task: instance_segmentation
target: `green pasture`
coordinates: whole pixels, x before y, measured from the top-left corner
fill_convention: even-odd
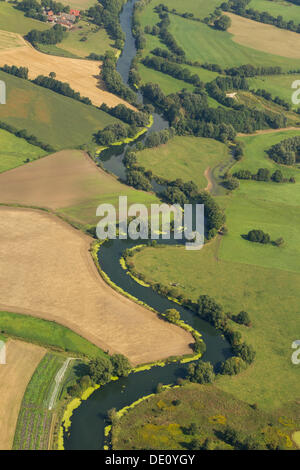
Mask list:
[[[1,143],[0,156],[0,173],[16,167],[28,162],[36,159],[46,155],[46,152],[40,148],[29,144],[26,140],[19,138],[12,134],[4,130],[0,129],[0,139]]]
[[[22,35],[26,35],[31,29],[44,30],[50,28],[46,23],[27,17],[25,17],[23,12],[14,8],[13,4],[2,1],[0,3],[0,30],[3,30],[21,34]]]

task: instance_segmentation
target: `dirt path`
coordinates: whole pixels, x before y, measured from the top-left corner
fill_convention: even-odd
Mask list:
[[[14,340],[9,340],[6,344],[6,365],[0,365],[0,421],[1,425],[0,436],[0,450],[9,450],[12,448],[16,425],[21,404],[26,388],[37,366],[46,352],[46,350],[38,346],[23,342]]]
[[[271,129],[259,130],[253,133],[246,134],[244,133],[238,133],[237,136],[239,137],[243,137],[261,135],[275,133],[281,132],[285,132],[293,130],[298,130],[300,134],[300,127],[296,127],[290,126],[292,127],[281,128],[275,129]]]
[[[205,189],[205,191],[211,192],[211,191],[213,187],[213,183],[211,177],[211,168],[209,167],[208,166],[204,173],[205,178],[207,179],[208,183]]]
[[[127,356],[134,365],[158,360],[170,356],[191,353],[190,344],[194,342],[192,336],[184,330],[159,319],[153,312],[131,301],[108,286],[100,276],[89,253],[92,239],[54,216],[37,210],[16,208],[0,207],[1,222],[0,227],[0,310],[22,313],[58,322],[73,330],[100,347],[113,353],[118,352]]]

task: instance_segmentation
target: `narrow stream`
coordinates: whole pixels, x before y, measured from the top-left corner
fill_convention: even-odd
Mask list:
[[[73,412],[70,431],[64,438],[65,449],[70,450],[99,450],[104,448],[104,429],[107,424],[107,411],[112,408],[120,409],[129,405],[140,398],[154,392],[158,383],[167,384],[175,383],[178,377],[185,377],[187,366],[179,363],[174,363],[161,367],[154,367],[150,370],[131,374],[126,378],[122,378],[117,381],[111,382],[96,391]],[[121,268],[119,260],[124,250],[133,246],[138,243],[130,240],[114,240],[103,244],[98,254],[99,263],[114,283],[127,292],[138,298],[160,313],[169,308],[175,308],[180,311],[182,319],[199,331],[202,335],[207,347],[203,359],[211,362],[216,365],[230,356],[230,346],[216,330],[187,309],[175,304],[157,293],[150,288],[144,287],[137,283]],[[118,61],[117,68],[126,84],[128,81],[128,76],[131,62],[136,53],[135,43],[131,31],[131,21],[134,4],[137,0],[129,0],[124,7],[120,17],[122,28],[126,35],[124,50]],[[123,156],[127,146],[121,147],[112,147],[101,154],[102,165],[121,179],[125,179],[125,171],[122,161]],[[160,115],[154,114],[154,123],[149,132],[165,128],[169,125]],[[138,244],[142,243],[139,239]]]

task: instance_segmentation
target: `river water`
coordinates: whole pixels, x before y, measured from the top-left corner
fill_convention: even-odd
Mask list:
[[[108,383],[95,392],[74,411],[69,432],[64,438],[65,450],[99,450],[104,448],[104,428],[108,424],[106,420],[108,410],[112,408],[120,409],[129,405],[140,398],[154,392],[158,383],[167,384],[174,384],[179,377],[185,377],[187,366],[179,363],[174,363],[161,367],[154,367],[149,370],[131,374],[127,377]],[[157,293],[150,288],[144,287],[137,283],[121,268],[119,260],[125,249],[134,246],[136,242],[128,240],[114,240],[103,244],[98,254],[99,263],[114,283],[127,292],[138,298],[157,311],[162,312],[169,308],[175,308],[180,311],[182,319],[192,326],[201,333],[207,347],[207,351],[203,356],[203,360],[210,361],[216,366],[230,356],[230,347],[227,341],[210,325],[199,318],[187,309],[175,304]],[[129,0],[125,5],[120,16],[122,28],[126,35],[124,50],[118,61],[117,68],[125,83],[128,83],[130,64],[136,53],[135,43],[131,31],[131,21],[134,4],[137,0]],[[103,167],[122,179],[126,178],[122,159],[127,146],[113,147],[101,154],[101,160]],[[168,127],[168,123],[158,114],[154,114],[154,123],[148,133]],[[139,239],[138,244],[142,243]]]

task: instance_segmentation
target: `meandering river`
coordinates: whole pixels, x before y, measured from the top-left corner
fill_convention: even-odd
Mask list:
[[[74,411],[69,432],[64,437],[65,449],[70,450],[82,449],[87,450],[103,449],[104,443],[104,429],[107,424],[107,411],[113,408],[120,409],[129,405],[140,398],[154,392],[158,383],[167,384],[174,384],[179,377],[185,376],[187,366],[177,363],[173,363],[162,367],[154,367],[150,370],[130,374],[129,376],[107,384],[96,391]],[[99,263],[111,280],[125,291],[139,299],[157,311],[162,312],[169,308],[175,308],[180,311],[182,319],[201,333],[207,347],[207,351],[203,356],[204,360],[210,361],[215,365],[230,356],[230,347],[226,340],[211,326],[186,309],[170,301],[157,293],[150,288],[144,287],[134,281],[121,267],[119,261],[124,250],[133,246],[138,243],[127,240],[114,240],[103,244],[98,254]],[[118,61],[117,68],[123,79],[124,83],[128,83],[130,64],[136,53],[135,42],[131,30],[131,24],[134,5],[138,0],[129,0],[125,5],[120,15],[121,25],[126,35],[124,50]],[[114,146],[101,153],[102,166],[122,179],[125,179],[125,170],[122,161],[126,146],[119,148]],[[160,115],[154,113],[154,123],[148,133],[165,128],[169,125]],[[142,99],[141,94],[138,99]],[[138,244],[142,243],[139,239]]]

